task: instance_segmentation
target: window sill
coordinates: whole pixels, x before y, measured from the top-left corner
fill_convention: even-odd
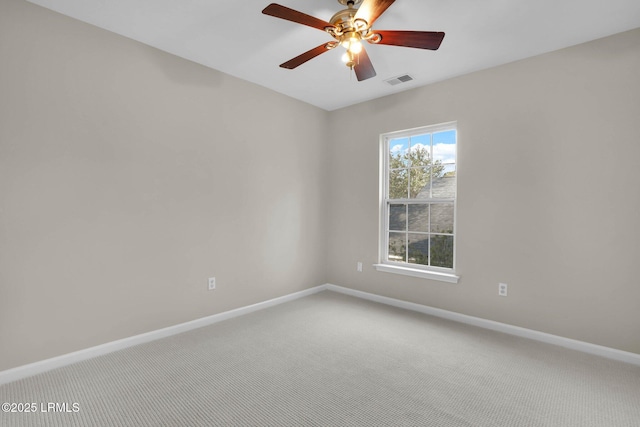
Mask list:
[[[373,264],[377,271],[404,275],[421,278],[429,279],[451,283],[458,283],[460,277],[455,274],[424,270],[386,264]]]

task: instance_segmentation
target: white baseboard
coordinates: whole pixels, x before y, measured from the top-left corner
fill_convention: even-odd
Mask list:
[[[168,327],[114,341],[52,358],[6,370],[0,372],[0,385],[4,384],[88,359],[137,345],[166,337],[213,324],[225,320],[277,305],[303,297],[314,294],[327,289],[327,285],[321,285],[316,287],[297,292],[262,302]]]
[[[326,284],[262,302],[206,317],[100,345],[14,368],[0,372],[0,385],[48,371],[57,368],[130,347],[202,327],[317,293],[326,290],[405,309],[509,334],[548,343],[591,354],[640,366],[640,354],[623,351],[502,323],[387,297],[330,284]]]
[[[423,305],[391,298],[330,284],[326,284],[326,289],[348,295],[384,304],[439,317],[462,323],[521,337],[551,344],[607,358],[640,366],[640,354],[628,352],[546,333],[498,322],[471,316]]]

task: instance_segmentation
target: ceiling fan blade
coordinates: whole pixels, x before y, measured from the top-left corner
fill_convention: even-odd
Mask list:
[[[265,8],[261,13],[268,15],[319,29],[324,31],[326,27],[335,27],[330,23],[325,21],[303,13],[278,4],[272,3]]]
[[[354,68],[355,73],[358,81],[362,81],[376,76],[376,72],[367,53],[364,47],[358,55],[358,61]]]
[[[306,62],[327,51],[330,50],[329,43],[325,43],[310,50],[280,65],[280,67],[288,69],[294,69],[299,66]]]
[[[375,31],[375,33],[381,35],[381,40],[375,44],[382,44],[400,46],[424,49],[434,50],[438,49],[445,35],[444,32],[409,31],[408,31]]]
[[[379,16],[396,0],[364,0],[358,9],[354,18],[354,20],[361,19],[365,20],[370,27],[377,18],[378,20]]]

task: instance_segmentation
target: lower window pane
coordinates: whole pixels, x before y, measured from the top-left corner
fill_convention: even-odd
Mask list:
[[[409,204],[408,207],[408,231],[419,232],[429,232],[429,204]]]
[[[406,262],[406,233],[397,233],[389,232],[389,239],[388,260],[391,261],[402,262]]]
[[[406,215],[407,205],[403,204],[391,204],[389,211],[389,230],[394,231],[405,231],[407,226]]]
[[[449,268],[453,268],[453,245],[454,241],[453,236],[445,235],[435,235],[431,237],[431,265],[433,266]]]
[[[454,219],[454,207],[453,203],[436,203],[431,205],[431,232],[438,233],[453,233]]]
[[[408,237],[408,262],[414,264],[429,265],[429,239],[428,235],[422,234],[409,234]]]

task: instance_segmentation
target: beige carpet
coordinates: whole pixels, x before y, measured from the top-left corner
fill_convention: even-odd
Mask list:
[[[0,426],[403,426],[575,426],[640,426],[640,367],[373,303],[328,291],[197,330],[103,356],[0,387],[0,402],[37,403],[36,413],[0,413]],[[65,404],[70,412],[41,411],[49,402]]]

